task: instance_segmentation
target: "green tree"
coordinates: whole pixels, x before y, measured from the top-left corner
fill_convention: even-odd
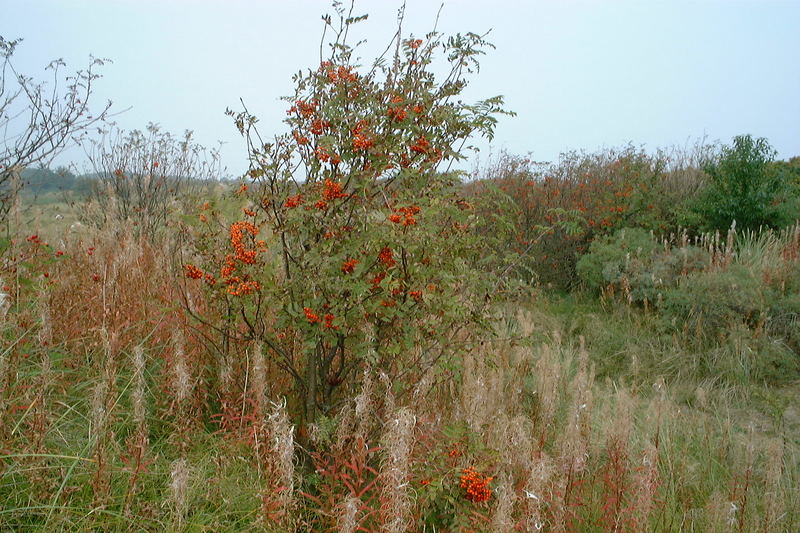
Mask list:
[[[779,228],[793,222],[798,213],[796,199],[793,194],[793,188],[785,173],[779,171],[772,165],[776,152],[765,138],[754,139],[750,134],[735,137],[731,146],[723,146],[719,153],[703,166],[710,180],[693,209],[701,219],[702,229],[726,231],[735,220],[738,229],[757,229],[761,227]]]

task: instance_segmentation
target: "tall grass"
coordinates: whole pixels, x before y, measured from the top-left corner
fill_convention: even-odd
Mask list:
[[[11,280],[8,309],[0,328],[4,344],[0,356],[0,531],[249,531],[796,531],[800,526],[798,506],[800,425],[792,398],[796,385],[783,389],[754,384],[738,388],[695,371],[701,358],[729,357],[737,342],[728,340],[705,352],[690,350],[680,337],[660,334],[654,316],[620,304],[588,304],[537,295],[535,301],[496,310],[496,336],[464,355],[460,370],[427,375],[407,397],[395,397],[392,384],[376,369],[367,369],[362,390],[332,418],[320,418],[305,438],[315,449],[303,449],[283,399],[272,395],[276,372],[257,345],[233,345],[221,356],[206,343],[209,332],[192,326],[179,301],[203,302],[183,284],[173,258],[176,244],[150,245],[122,231],[102,234],[91,232],[65,239],[59,258],[39,244]],[[778,268],[797,251],[797,228],[783,235],[746,235],[728,252],[722,240],[713,245],[732,256],[720,262],[776,277],[790,275]],[[743,335],[738,346],[742,360],[752,356],[753,345]]]

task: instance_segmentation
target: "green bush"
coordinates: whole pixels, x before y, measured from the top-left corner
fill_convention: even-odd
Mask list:
[[[748,270],[738,265],[734,265],[723,271],[708,271],[695,273],[680,280],[676,288],[665,293],[661,309],[665,317],[673,322],[687,324],[691,329],[704,335],[717,337],[733,324],[742,322],[752,325],[765,318],[767,309],[766,290],[761,281]]]
[[[692,246],[686,246],[678,248],[666,248],[653,237],[652,233],[636,228],[626,228],[609,237],[596,240],[590,244],[589,252],[579,260],[576,268],[579,276],[590,289],[597,291],[608,289],[625,291],[629,300],[636,303],[656,302],[664,291],[676,286],[680,277],[688,273],[702,268],[708,264],[709,256],[705,250]]]
[[[653,254],[660,247],[651,234],[646,230],[635,228],[624,228],[610,236],[598,239],[592,242],[589,247],[589,252],[578,260],[576,267],[577,274],[590,288],[600,290],[611,284],[619,283],[631,263],[644,261],[648,262]]]
[[[800,156],[796,156],[784,161],[775,161],[770,164],[770,170],[780,175],[782,180],[790,184],[795,190],[795,194],[800,193]]]
[[[800,370],[798,351],[800,336],[797,318],[800,312],[800,298],[793,296],[783,297],[769,286],[760,275],[740,265],[732,265],[725,270],[696,272],[681,279],[677,287],[666,291],[659,308],[668,330],[681,330],[691,346],[698,350],[699,361],[694,361],[703,371],[726,380],[765,381],[777,383],[796,379]]]
[[[796,191],[790,179],[790,174],[772,163],[776,153],[765,138],[754,139],[750,134],[734,137],[733,146],[723,146],[719,153],[705,164],[704,169],[709,178],[709,182],[691,210],[704,231],[726,231],[735,220],[737,228],[754,230],[760,227],[780,228],[792,223],[800,213]]]

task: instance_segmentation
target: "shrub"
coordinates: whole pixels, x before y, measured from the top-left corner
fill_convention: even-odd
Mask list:
[[[693,207],[693,211],[700,217],[703,228],[710,231],[725,231],[735,222],[738,228],[755,230],[760,227],[779,228],[793,223],[800,212],[796,194],[788,173],[782,171],[772,163],[776,153],[765,138],[754,139],[751,135],[742,135],[734,138],[732,146],[723,146],[719,153],[703,167],[709,178],[707,186]]]
[[[699,270],[708,265],[710,257],[706,250],[686,244],[679,246],[673,246],[668,243],[659,243],[650,232],[636,228],[625,228],[610,236],[598,239],[592,242],[586,255],[580,258],[576,267],[577,273],[590,290],[624,294],[630,302],[641,303],[656,303],[663,292],[675,287],[681,277],[693,271]]]
[[[769,165],[770,169],[769,170],[781,176],[781,180],[789,183],[796,193],[800,190],[800,156],[796,156],[784,161],[774,161]]]
[[[766,310],[767,294],[761,281],[748,270],[740,265],[733,265],[726,270],[697,272],[682,279],[675,290],[665,293],[662,310],[666,318],[679,320],[682,324],[687,324],[691,331],[698,333],[700,337],[706,336],[717,337],[723,334],[732,324],[743,323],[752,326],[766,319]]]
[[[539,282],[562,288],[570,287],[578,280],[575,269],[576,262],[594,238],[612,233],[620,228],[633,226],[660,230],[667,229],[663,222],[670,204],[661,201],[660,185],[663,179],[666,160],[661,156],[651,156],[631,145],[620,149],[611,149],[591,154],[576,152],[562,154],[558,163],[538,163],[526,158],[504,154],[492,165],[482,171],[483,180],[470,185],[472,196],[484,195],[492,185],[509,198],[510,216],[514,229],[513,240],[506,245],[523,256],[523,264],[534,272]]]
[[[487,299],[497,285],[482,269],[487,249],[470,229],[480,221],[472,205],[460,196],[460,173],[441,169],[464,156],[456,150],[472,133],[491,137],[502,100],[499,96],[468,106],[457,99],[488,43],[474,33],[443,39],[433,32],[424,40],[394,38],[396,54],[388,63],[379,59],[371,69],[359,68],[345,39],[349,27],[364,17],[344,18],[334,32],[331,56],[316,68],[298,76],[285,121],[289,132],[263,142],[251,113],[230,113],[250,147],[250,170],[238,193],[247,203],[240,218],[221,231],[212,209],[202,213],[194,234],[197,264],[186,264],[189,281],[206,286],[221,318],[215,320],[226,337],[224,344],[257,340],[268,348],[270,360],[290,378],[289,397],[289,407],[306,427],[320,415],[330,415],[345,397],[339,390],[352,391],[366,366],[389,375],[399,394],[404,384],[434,367],[443,369],[485,314]],[[445,53],[451,69],[444,82],[438,83],[431,70],[437,49]]]
[[[581,279],[592,289],[600,290],[611,284],[620,283],[624,272],[632,261],[649,261],[654,252],[660,247],[650,233],[644,230],[636,228],[625,228],[610,236],[597,239],[590,244],[588,253],[577,262],[576,270]]]
[[[93,142],[93,148],[90,154],[90,162],[97,177],[91,198],[99,209],[87,209],[83,218],[103,228],[108,222],[118,222],[130,227],[136,235],[154,236],[167,222],[169,214],[174,211],[186,211],[193,192],[202,184],[221,178],[218,153],[213,150],[208,150],[194,142],[191,131],[187,131],[181,139],[160,130],[158,125],[150,123],[145,132],[135,130],[128,133],[117,132],[116,136]]]
[[[110,102],[93,114],[89,106],[96,80],[100,77],[96,70],[104,64],[103,60],[92,58],[87,68],[63,77],[58,71],[66,65],[62,59],[53,60],[47,68],[52,75],[52,87],[20,73],[14,67],[12,57],[21,40],[7,40],[0,36],[0,130],[2,134],[0,146],[0,222],[5,223],[20,187],[20,174],[25,167],[48,164],[67,148],[80,142],[89,130],[104,123],[108,117]]]

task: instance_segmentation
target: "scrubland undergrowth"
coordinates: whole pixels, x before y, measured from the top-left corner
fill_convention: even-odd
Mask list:
[[[394,385],[377,369],[365,369],[358,393],[329,418],[321,417],[309,430],[313,450],[299,450],[285,403],[270,393],[275,371],[257,344],[241,345],[237,364],[221,368],[210,360],[202,340],[204,332],[191,324],[176,301],[202,297],[185,284],[169,245],[154,246],[122,234],[114,238],[88,233],[57,246],[26,242],[26,275],[37,275],[29,284],[3,280],[28,298],[15,301],[4,310],[2,366],[2,473],[0,522],[6,530],[171,530],[175,531],[300,530],[354,530],[603,531],[791,531],[800,521],[796,511],[800,433],[794,383],[781,387],[727,382],[691,371],[685,364],[699,355],[673,337],[664,342],[650,318],[628,308],[537,294],[528,302],[495,310],[496,336],[461,354],[461,365],[451,373],[424,376],[406,398],[396,398]]]
[[[434,31],[419,39],[395,33],[385,54],[364,68],[347,40],[352,25],[364,20],[335,2],[336,16],[323,18],[330,54],[297,75],[282,133],[266,140],[249,110],[228,111],[248,148],[249,170],[236,185],[193,182],[216,172],[200,147],[156,130],[94,145],[99,176],[92,201],[74,211],[84,223],[29,223],[20,197],[8,195],[8,230],[0,249],[0,531],[474,531],[501,532],[797,531],[800,527],[800,413],[796,399],[800,374],[800,242],[797,161],[777,162],[766,140],[737,136],[732,147],[698,146],[693,153],[647,153],[631,146],[592,154],[572,153],[549,165],[507,155],[471,180],[454,168],[474,135],[491,139],[504,103],[501,96],[466,105],[460,98],[490,43],[474,32],[446,38]]]

